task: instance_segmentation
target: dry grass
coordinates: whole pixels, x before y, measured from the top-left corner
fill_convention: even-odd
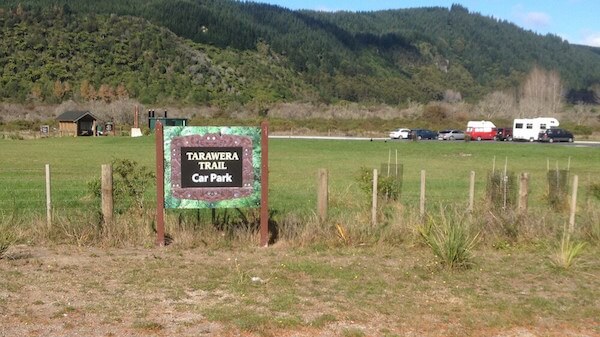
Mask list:
[[[107,336],[111,335],[250,336],[401,336],[502,336],[518,330],[533,336],[592,336],[598,334],[600,307],[597,296],[600,271],[595,255],[599,253],[595,246],[580,257],[585,263],[560,273],[544,261],[545,251],[514,248],[506,250],[483,249],[479,252],[474,268],[462,271],[449,271],[440,267],[425,247],[411,245],[392,247],[348,246],[324,249],[317,246],[295,249],[277,244],[267,249],[254,247],[184,248],[176,241],[166,248],[96,248],[68,246],[37,247],[22,245],[12,247],[0,264],[3,277],[0,283],[0,330],[11,336],[47,335],[51,336],[68,335]]]
[[[522,217],[512,214],[500,216],[483,209],[476,210],[471,219],[474,232],[486,232],[478,246],[470,248],[474,256],[469,259],[470,269],[448,269],[417,237],[422,220],[416,211],[398,203],[381,202],[376,227],[370,223],[369,205],[363,200],[350,199],[334,193],[331,201],[366,211],[334,214],[324,223],[319,223],[315,215],[305,217],[289,214],[274,216],[279,225],[279,240],[269,248],[258,248],[259,237],[255,227],[210,223],[206,213],[192,211],[167,213],[167,232],[172,241],[165,249],[154,247],[153,210],[117,217],[112,225],[104,225],[92,216],[57,218],[51,230],[47,230],[43,221],[20,224],[16,240],[0,261],[0,330],[11,336],[48,335],[74,335],[101,336],[131,334],[135,335],[222,336],[402,336],[504,336],[519,331],[535,336],[591,336],[599,334],[600,303],[596,294],[600,289],[599,243],[587,234],[591,224],[582,220],[573,236],[585,238],[589,243],[569,268],[555,268],[552,260],[563,218],[533,214]],[[457,220],[452,216],[446,216],[445,221]],[[594,219],[583,212],[582,218]]]

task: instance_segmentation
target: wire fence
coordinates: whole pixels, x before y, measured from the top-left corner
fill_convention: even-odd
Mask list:
[[[4,214],[19,214],[40,215],[45,214],[47,208],[46,201],[46,180],[44,167],[37,169],[16,170],[4,169],[0,171],[0,211]],[[62,210],[79,210],[89,208],[93,203],[93,197],[89,192],[86,181],[75,177],[76,172],[60,171],[51,171],[51,200],[52,208],[57,211]]]
[[[7,216],[23,215],[38,216],[46,216],[46,183],[44,166],[38,168],[24,169],[0,169],[0,215]],[[529,185],[529,206],[535,208],[553,207],[571,194],[571,180],[574,175],[579,175],[579,199],[582,204],[597,199],[592,190],[600,180],[600,172],[586,171],[562,171],[558,175],[550,170],[547,175],[539,174],[530,176]],[[67,170],[51,170],[51,203],[53,212],[62,212],[66,213],[92,211],[100,208],[100,201],[91,190],[89,181],[100,179],[100,167],[97,172],[79,172]],[[494,172],[490,171],[486,174],[480,174],[475,178],[474,197],[476,206],[496,201],[515,208],[515,195],[519,187],[518,178],[520,172]],[[469,199],[470,184],[469,177],[459,178],[450,175],[439,176],[427,175],[425,195],[427,205],[444,204],[461,204],[467,206]],[[285,186],[270,186],[270,193],[277,198],[270,198],[271,207],[279,211],[286,211],[310,214],[316,210],[316,200],[317,186],[312,177],[307,175],[306,187],[302,189],[290,189]],[[418,207],[421,196],[420,180],[402,178],[402,165],[391,169],[401,189],[398,201],[409,207]],[[341,201],[330,205],[339,212],[349,211],[348,207],[369,203],[369,197],[365,195],[364,202],[349,204],[344,202],[344,198],[352,199],[364,192],[335,184],[335,175],[330,180],[334,182],[330,187],[331,195],[337,195]],[[152,186],[148,186],[144,203],[151,208],[155,207],[155,187],[152,181]],[[387,174],[387,166],[381,173]]]

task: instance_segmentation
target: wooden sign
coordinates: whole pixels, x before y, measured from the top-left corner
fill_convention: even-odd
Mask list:
[[[261,194],[261,129],[250,127],[170,127],[166,126],[164,130],[164,186],[165,208],[229,208],[256,207],[260,206]]]

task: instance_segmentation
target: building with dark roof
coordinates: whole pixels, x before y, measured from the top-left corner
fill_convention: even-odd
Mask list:
[[[82,136],[90,136],[94,134],[93,131],[96,125],[98,119],[89,111],[67,111],[60,115],[56,118],[59,122],[59,135]]]

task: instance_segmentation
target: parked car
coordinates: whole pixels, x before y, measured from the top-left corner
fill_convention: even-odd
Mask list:
[[[502,141],[512,141],[513,137],[513,131],[512,127],[507,127],[505,128],[499,128],[497,129],[497,133],[495,139],[495,140]]]
[[[411,130],[406,128],[399,128],[395,130],[394,130],[389,133],[389,137],[392,139],[408,139],[410,134]]]
[[[438,133],[438,140],[464,140],[465,138],[465,133],[461,130],[457,130],[453,129],[451,130],[443,130]]]
[[[562,141],[569,142],[574,142],[574,137],[572,133],[564,129],[560,128],[550,128],[540,133],[538,139],[542,142],[558,142]]]
[[[411,133],[410,134],[410,139],[415,138],[419,140],[424,139],[436,139],[438,135],[438,133],[434,131],[426,129],[412,129]]]

